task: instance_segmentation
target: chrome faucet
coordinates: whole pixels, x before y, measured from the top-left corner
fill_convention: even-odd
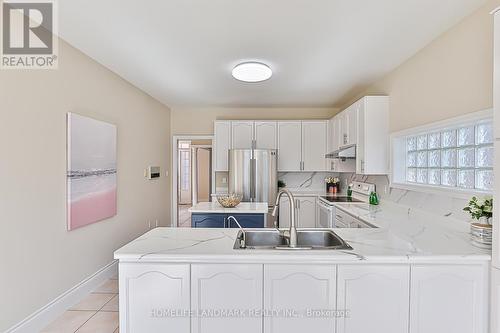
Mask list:
[[[287,189],[281,189],[278,193],[275,205],[272,214],[273,217],[276,217],[279,204],[282,195],[285,194],[289,198],[290,204],[290,219],[289,236],[288,234],[289,240],[289,247],[293,248],[297,247],[297,231],[295,223],[295,200],[292,193]]]
[[[228,218],[227,216],[228,223],[231,218],[234,222],[235,222],[241,231],[242,233],[242,238],[240,241],[240,248],[244,249],[245,247],[246,249],[246,233],[242,226],[241,226],[237,220],[234,216],[229,216]]]

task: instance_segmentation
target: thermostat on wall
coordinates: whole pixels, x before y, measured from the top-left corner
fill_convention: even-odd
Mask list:
[[[160,177],[160,167],[158,166],[151,166],[147,168],[146,177],[149,179],[155,179]]]

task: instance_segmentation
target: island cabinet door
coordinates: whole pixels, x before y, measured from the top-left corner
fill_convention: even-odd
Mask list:
[[[335,309],[336,297],[336,267],[332,265],[264,265],[264,307],[265,311],[264,328],[265,333],[301,333],[305,332],[324,333],[333,333],[335,329],[335,319],[332,314]]]
[[[489,270],[487,266],[479,265],[415,265],[411,267],[410,324],[410,333],[440,333],[444,332],[463,333],[488,333],[488,317],[489,299],[488,295],[489,275]]]
[[[202,264],[191,266],[191,308],[193,312],[192,321],[192,333],[257,333],[262,332],[262,269],[262,265],[258,264],[253,265],[227,264]]]
[[[169,332],[184,333],[190,333],[190,267],[186,264],[127,264],[121,263],[119,268],[120,272],[119,290],[120,294],[120,332],[134,333],[138,332],[159,333]]]
[[[409,302],[409,289],[410,269],[408,265],[338,265],[337,281],[337,307],[341,312],[345,310],[346,315],[342,315],[337,318],[337,333],[363,333],[367,332],[378,333],[401,333],[408,332]]]
[[[192,228],[226,228],[226,214],[212,214],[192,214],[191,220]]]

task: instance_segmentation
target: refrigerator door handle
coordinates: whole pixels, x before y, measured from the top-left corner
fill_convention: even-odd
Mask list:
[[[250,195],[252,203],[255,200],[256,192],[256,167],[256,159],[252,158],[250,161],[250,180],[251,178],[250,185]]]

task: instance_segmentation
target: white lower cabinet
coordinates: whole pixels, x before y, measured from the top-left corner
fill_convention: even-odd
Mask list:
[[[262,332],[262,317],[251,314],[262,310],[263,280],[262,265],[258,264],[251,265],[241,264],[202,264],[191,266],[191,307],[194,313],[200,314],[213,312],[213,315],[192,316],[192,333],[257,333]],[[224,311],[240,310],[248,315],[241,316],[233,312],[219,315],[216,311]],[[167,331],[178,333],[175,329]]]
[[[173,332],[180,333],[190,333],[190,319],[189,315],[190,305],[190,264],[134,264],[120,263],[120,278],[119,282],[120,302],[120,331],[130,333],[142,332],[155,333]],[[173,316],[165,311],[180,311],[185,315]]]
[[[316,204],[317,196],[302,196],[300,197],[296,197],[295,201],[296,215],[296,228],[316,228]],[[284,196],[280,199],[279,208],[279,228],[289,228],[290,224],[291,215],[290,214],[290,206],[288,197]]]
[[[410,333],[441,333],[445,332],[462,333],[488,333],[488,267],[483,265],[413,265],[411,274]]]
[[[339,265],[337,275],[337,310],[348,310],[348,316],[337,318],[337,333],[399,333],[408,332],[408,319],[410,270],[408,265]]]
[[[489,291],[489,262],[482,264],[339,264],[210,264],[120,263],[120,331],[131,333],[141,332],[210,333],[301,333],[305,332],[324,333],[437,333],[449,332],[458,333],[488,333]]]
[[[301,228],[316,228],[316,204],[317,196],[310,196],[308,197],[297,197],[297,226]]]
[[[280,265],[264,265],[264,308],[273,315],[266,315],[264,321],[264,333],[301,333],[305,332],[324,333],[332,333],[335,329],[335,318],[326,316],[319,316],[315,317],[306,311],[311,310],[335,310],[336,294],[336,265]]]

